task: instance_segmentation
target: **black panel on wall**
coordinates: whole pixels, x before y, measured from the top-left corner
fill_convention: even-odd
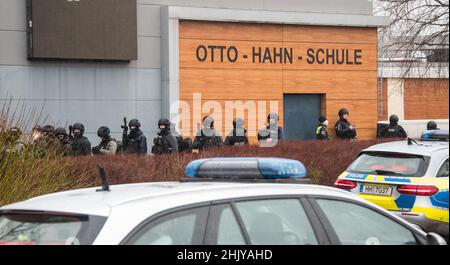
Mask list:
[[[27,0],[28,52],[29,59],[65,59],[88,60],[111,60],[128,61],[137,59],[137,15],[136,0]]]

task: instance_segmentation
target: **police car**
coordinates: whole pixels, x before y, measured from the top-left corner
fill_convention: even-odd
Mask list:
[[[363,151],[358,157],[336,181],[335,186],[348,191],[376,204],[413,223],[428,231],[435,232],[447,238],[449,234],[449,154],[448,131],[427,131],[423,135],[421,140],[417,142],[412,140],[378,144]]]
[[[45,244],[72,244],[179,245],[284,245],[375,244],[446,244],[441,237],[433,233],[428,234],[400,218],[391,214],[387,211],[350,193],[330,187],[302,184],[307,174],[304,165],[297,161],[274,158],[218,158],[193,161],[186,168],[187,179],[179,182],[149,183],[109,186],[104,173],[100,168],[103,184],[101,189],[91,188],[47,195],[0,208],[0,244],[36,245]]]

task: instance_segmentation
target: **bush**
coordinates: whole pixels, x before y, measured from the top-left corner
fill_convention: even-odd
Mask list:
[[[168,181],[179,181],[184,175],[184,168],[192,160],[211,157],[275,157],[295,159],[304,163],[309,173],[309,176],[315,184],[332,185],[336,179],[348,166],[362,150],[376,143],[376,141],[356,141],[352,142],[340,141],[294,141],[280,144],[273,148],[260,148],[256,146],[240,147],[224,147],[211,149],[200,154],[184,154],[168,156],[153,156],[149,157],[133,156],[121,156],[107,157],[103,156],[71,158],[66,159],[74,180],[74,188],[87,187],[100,185],[100,180],[98,176],[97,165],[101,165],[106,171],[110,184]]]

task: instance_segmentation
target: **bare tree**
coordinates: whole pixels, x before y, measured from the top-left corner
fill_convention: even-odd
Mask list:
[[[380,61],[389,66],[400,66],[403,76],[419,76],[426,75],[433,71],[433,76],[448,77],[449,26],[449,0],[375,0],[375,10],[377,14],[388,16],[392,19],[389,26],[380,30],[379,34],[380,42]]]

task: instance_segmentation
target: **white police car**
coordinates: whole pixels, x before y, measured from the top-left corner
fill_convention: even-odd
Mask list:
[[[48,195],[0,208],[0,244],[38,245],[43,244],[118,244],[141,245],[242,245],[246,244],[263,245],[291,244],[308,245],[349,244],[445,244],[444,240],[436,234],[428,234],[385,210],[348,192],[328,187],[281,182],[303,182],[306,175],[306,168],[298,161],[273,158],[217,158],[194,161],[186,169],[186,174],[190,180],[180,182],[150,183],[111,186],[110,191],[105,178],[103,188],[99,190],[92,188]],[[282,183],[263,183],[275,181]]]

